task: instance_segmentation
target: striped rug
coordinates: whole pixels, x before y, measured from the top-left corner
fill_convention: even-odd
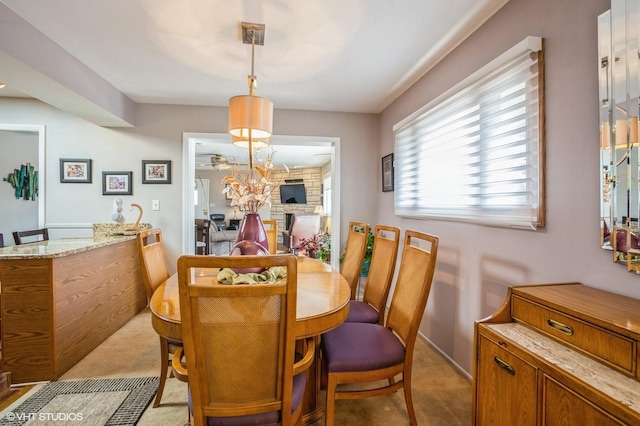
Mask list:
[[[37,425],[135,425],[155,395],[158,385],[159,377],[143,377],[141,378],[126,378],[51,382],[44,385],[19,405],[6,408],[0,415],[0,426]]]

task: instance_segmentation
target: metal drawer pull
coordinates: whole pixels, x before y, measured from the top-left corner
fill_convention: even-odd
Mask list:
[[[570,336],[573,335],[573,328],[570,326],[554,320],[552,319],[547,319],[547,324],[551,327],[565,334]]]
[[[499,358],[500,357],[494,356],[494,361],[498,366],[506,371],[511,375],[515,375],[515,371],[513,367],[506,362]]]

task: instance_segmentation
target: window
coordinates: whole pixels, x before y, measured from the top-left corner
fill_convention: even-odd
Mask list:
[[[431,103],[394,126],[395,152],[395,214],[399,216],[471,222],[485,225],[534,229],[544,226],[544,201],[543,80],[543,62],[542,39],[535,37],[528,38]]]
[[[331,175],[329,174],[323,178],[323,207],[325,215],[331,215]]]

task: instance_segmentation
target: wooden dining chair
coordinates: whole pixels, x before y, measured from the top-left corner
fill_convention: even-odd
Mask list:
[[[293,213],[289,227],[289,229],[282,231],[283,245],[290,253],[296,254],[302,240],[311,238],[320,232],[320,228],[321,218],[319,214],[313,213]]]
[[[383,324],[387,300],[396,265],[400,236],[400,228],[383,225],[376,225],[374,231],[374,241],[369,272],[367,277],[362,300],[351,300],[349,313],[345,322],[362,322]]]
[[[195,425],[214,424],[296,424],[301,418],[303,397],[307,380],[307,370],[313,361],[315,348],[313,342],[305,341],[305,352],[300,361],[295,363],[297,283],[297,261],[293,255],[229,256],[204,257],[184,255],[178,259],[178,272],[181,318],[184,348],[177,351],[173,359],[173,367],[179,375],[187,374],[190,394],[188,401]],[[192,268],[225,268],[240,269],[258,267],[267,268],[276,267],[286,268],[286,277],[275,282],[252,285],[226,285],[198,279],[192,272]]]
[[[414,346],[418,330],[426,305],[434,273],[439,239],[432,235],[406,230],[400,268],[385,325],[366,323],[343,323],[335,329],[322,335],[321,341],[323,382],[326,382],[326,401],[325,410],[326,426],[334,425],[335,400],[363,398],[393,393],[402,388],[411,425],[417,425],[411,394],[411,372]],[[340,384],[361,384],[366,382],[367,388],[356,387],[338,388]]]
[[[161,229],[155,228],[138,232],[137,237],[137,241],[139,257],[142,264],[142,274],[148,303],[157,288],[170,277],[170,274],[164,248],[162,233]],[[160,379],[153,407],[158,407],[160,404],[166,380],[171,364],[170,358],[177,348],[182,346],[182,342],[174,340],[170,340],[160,335],[160,346],[161,364]]]
[[[30,230],[24,231],[19,231],[13,232],[13,236],[15,245],[19,245],[30,242],[43,241],[49,240],[48,230],[46,227],[41,229]]]
[[[277,254],[277,220],[262,220],[267,234],[268,242],[268,246],[269,244],[268,250],[270,254]]]
[[[349,224],[348,234],[344,256],[340,268],[340,273],[350,285],[351,291],[351,300],[356,299],[356,293],[364,259],[369,231],[369,225],[365,223],[352,221]]]

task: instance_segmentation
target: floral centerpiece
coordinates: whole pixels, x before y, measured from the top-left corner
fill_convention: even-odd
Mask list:
[[[271,169],[273,165],[274,150],[265,156],[266,159],[258,165],[254,159],[254,166],[246,172],[241,172],[240,168],[237,164],[233,166],[230,173],[222,179],[222,184],[226,186],[223,191],[231,200],[231,207],[237,206],[247,214],[253,214],[258,213],[259,209],[266,205],[271,205],[271,191],[274,185],[271,179]]]
[[[300,248],[306,252],[307,256],[316,258],[326,262],[330,261],[330,241],[331,239],[329,234],[325,232],[321,232],[310,238],[304,238],[300,240]]]
[[[237,206],[246,213],[240,225],[235,244],[231,252],[232,255],[245,255],[268,254],[268,239],[264,225],[259,215],[260,208],[271,203],[271,192],[273,185],[271,178],[272,159],[275,153],[273,149],[262,162],[258,162],[256,152],[252,153],[249,170],[245,172],[241,171],[238,165],[233,166],[231,173],[223,178],[222,182],[225,186],[223,191],[231,200],[231,206]]]

